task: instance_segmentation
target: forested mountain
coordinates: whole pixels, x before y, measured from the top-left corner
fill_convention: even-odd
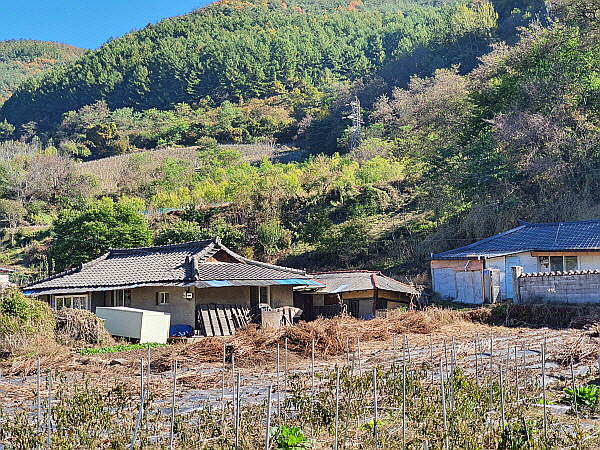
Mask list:
[[[67,230],[103,230],[107,225],[73,223],[121,204],[146,211],[155,244],[175,242],[219,234],[229,246],[248,256],[314,269],[377,268],[392,274],[425,274],[429,253],[463,245],[515,226],[517,218],[542,222],[596,218],[600,212],[600,134],[600,1],[556,0],[546,5],[505,1],[490,3],[417,4],[394,11],[389,4],[379,12],[374,3],[339,4],[221,3],[116,39],[72,64],[54,70],[26,84],[4,105],[3,114],[20,114],[12,140],[0,143],[0,215],[5,221],[5,263],[18,261],[37,270],[48,270],[48,247],[69,241],[103,242],[95,251],[100,254],[110,243]],[[245,161],[230,142],[277,146],[290,142],[308,157],[295,162]],[[364,121],[358,146],[348,148],[351,127],[349,101],[359,98]],[[19,226],[52,224],[58,217],[61,232],[33,231]],[[40,116],[32,110],[41,103],[49,106]],[[533,21],[516,36],[515,26]],[[68,267],[68,261],[55,261],[59,267]]]
[[[56,65],[71,61],[83,55],[86,50],[61,43],[32,40],[10,40],[8,41],[0,41],[0,105],[6,100],[23,81]]]
[[[35,120],[38,130],[45,130],[59,121],[63,113],[102,100],[111,108],[133,107],[137,111],[153,108],[168,109],[182,102],[192,104],[203,100],[216,106],[226,100],[237,102],[241,99],[263,98],[309,86],[323,88],[337,81],[352,80],[367,76],[409,56],[419,48],[429,52],[440,46],[452,46],[460,41],[460,49],[453,48],[451,60],[439,53],[434,57],[445,61],[430,62],[426,54],[419,57],[423,70],[430,70],[441,64],[472,64],[490,41],[495,25],[495,14],[490,3],[484,2],[468,4],[456,3],[434,6],[413,4],[402,10],[383,12],[369,9],[362,11],[357,1],[343,7],[308,14],[301,6],[291,7],[277,0],[265,2],[218,2],[184,16],[174,17],[114,40],[71,64],[60,67],[23,84],[0,111],[0,118],[18,126]]]

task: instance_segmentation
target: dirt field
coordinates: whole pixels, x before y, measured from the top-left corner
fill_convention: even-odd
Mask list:
[[[600,422],[594,409],[574,415],[562,400],[565,388],[572,387],[571,360],[576,385],[600,384],[599,365],[600,341],[594,315],[571,311],[571,320],[578,328],[511,327],[484,323],[500,321],[488,311],[463,312],[431,308],[366,322],[345,317],[272,330],[260,330],[250,327],[229,338],[204,338],[151,350],[150,383],[145,369],[145,384],[152,396],[152,406],[164,414],[170,413],[174,360],[178,364],[176,396],[177,412],[181,417],[202,410],[223,408],[234,401],[235,376],[240,376],[240,405],[250,408],[264,404],[269,386],[280,419],[282,402],[292,401],[284,408],[288,418],[300,417],[294,399],[300,398],[299,391],[311,390],[311,350],[313,341],[317,389],[331,389],[330,381],[337,366],[344,372],[345,380],[371,373],[373,369],[389,371],[401,366],[418,375],[420,386],[437,386],[441,381],[439,367],[443,364],[446,382],[453,379],[448,371],[457,368],[479,387],[489,386],[490,363],[493,367],[492,379],[498,382],[501,367],[504,375],[502,389],[514,396],[514,405],[529,395],[534,405],[541,394],[542,346],[545,342],[545,378],[549,420],[583,428],[587,448],[596,448],[593,444]],[[49,347],[39,352],[42,374],[41,400],[48,399],[47,370],[54,371],[54,391],[62,390],[62,397],[75,396],[85,383],[100,393],[110,392],[118,385],[129,400],[139,405],[141,393],[141,359],[147,360],[148,352],[143,350],[88,356],[80,356],[73,347]],[[2,362],[3,374],[0,383],[0,400],[6,417],[24,410],[33,416],[37,407],[37,355],[16,357]],[[316,448],[332,447],[330,423],[327,430],[314,433]],[[372,422],[372,407],[365,399],[361,414]],[[358,420],[353,436],[358,436],[365,425]],[[503,320],[508,324],[515,323],[509,312]],[[501,448],[496,444],[482,444],[482,448]],[[551,317],[565,311],[545,311]],[[222,364],[224,347],[226,351],[226,364]],[[409,435],[416,435],[416,431],[409,429]],[[312,393],[311,405],[317,401]]]

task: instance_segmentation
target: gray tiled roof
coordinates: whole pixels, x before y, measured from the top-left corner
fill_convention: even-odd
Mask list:
[[[531,224],[524,222],[518,227],[466,246],[434,255],[432,259],[436,260],[445,259],[466,259],[478,257],[488,258],[513,254],[525,251],[600,251],[600,220],[591,220],[587,221]]]
[[[329,272],[312,274],[313,279],[327,284],[316,292],[326,294],[335,293],[370,290],[376,287],[390,291],[417,294],[416,290],[410,286],[383,275],[379,272],[369,271],[345,271],[341,272]]]
[[[101,257],[83,265],[79,268],[65,272],[27,286],[26,290],[35,292],[60,289],[130,286],[135,285],[167,285],[171,283],[196,284],[209,280],[245,280],[249,281],[273,279],[310,279],[304,271],[255,261],[240,256],[228,249],[217,239],[165,246],[130,249],[113,249]],[[219,250],[224,250],[229,256],[232,262],[209,262],[205,261]]]

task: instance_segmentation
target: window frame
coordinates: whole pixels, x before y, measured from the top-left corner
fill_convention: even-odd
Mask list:
[[[122,289],[120,290],[115,290],[113,295],[112,304],[113,307],[120,307],[118,306],[127,307],[131,307],[131,290],[127,289]]]
[[[538,258],[538,267],[540,272],[564,272],[575,271],[580,270],[580,259],[578,255],[539,255]],[[566,265],[567,258],[575,258],[576,267],[567,269]],[[553,269],[553,263],[557,258],[561,258],[561,269],[559,270]]]
[[[86,294],[81,294],[77,295],[57,295],[53,296],[52,303],[52,307],[57,310],[65,308],[77,309],[88,310],[89,300],[89,296]],[[69,299],[68,304],[65,299]],[[75,300],[78,303],[75,306]],[[60,307],[58,306],[60,301]]]
[[[168,306],[170,303],[169,292],[164,291],[161,291],[157,292],[157,305],[160,306]]]
[[[254,304],[253,299],[255,297],[257,301],[256,306],[262,303],[266,304],[271,305],[271,301],[270,286],[266,285],[267,286],[250,286],[250,299],[252,304]],[[266,298],[264,298],[263,293],[266,293]],[[253,293],[254,290],[255,296]]]

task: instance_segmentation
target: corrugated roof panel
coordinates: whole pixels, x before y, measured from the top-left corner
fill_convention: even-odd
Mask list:
[[[233,284],[226,280],[207,280],[205,281],[209,286],[214,287],[226,287],[233,286]]]
[[[350,285],[346,284],[342,284],[344,285],[341,285],[337,288],[334,290],[330,292],[332,293],[337,293],[341,292]]]

